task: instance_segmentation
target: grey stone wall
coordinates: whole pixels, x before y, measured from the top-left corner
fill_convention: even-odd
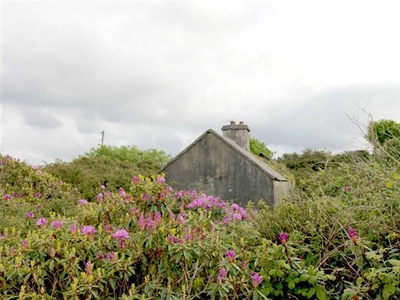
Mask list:
[[[256,202],[261,199],[265,200],[270,206],[274,206],[275,202],[278,198],[274,194],[274,188],[279,188],[284,194],[284,187],[278,184],[274,184],[274,180],[266,175],[260,168],[256,167],[244,156],[238,155],[238,152],[231,146],[224,143],[216,136],[212,134],[206,134],[203,138],[199,140],[190,147],[175,160],[165,168],[164,172],[166,175],[167,182],[173,186],[175,190],[196,190],[210,195],[217,196],[225,200],[232,200],[237,203],[245,206],[249,200]]]

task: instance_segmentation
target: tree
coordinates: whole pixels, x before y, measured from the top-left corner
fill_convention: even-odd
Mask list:
[[[365,136],[366,140],[370,142],[373,145],[375,154],[386,153],[392,156],[396,157],[400,157],[400,124],[392,120],[383,119],[378,121],[371,121],[369,124],[367,133]]]

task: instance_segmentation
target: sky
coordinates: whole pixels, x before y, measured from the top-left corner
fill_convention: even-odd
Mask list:
[[[135,146],[141,149],[158,149],[175,156],[209,128],[221,133],[221,127],[233,120],[242,121],[250,127],[250,135],[264,142],[278,156],[286,153],[301,152],[306,149],[327,150],[334,153],[367,148],[362,132],[371,120],[390,119],[400,123],[400,41],[398,37],[400,1],[339,0],[335,1],[314,0],[180,1],[3,1],[1,5],[1,108],[0,152],[35,165],[51,163],[58,159],[69,161],[100,145],[101,133],[104,129],[104,144],[114,146]]]

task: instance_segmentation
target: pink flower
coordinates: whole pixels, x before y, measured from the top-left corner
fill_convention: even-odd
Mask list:
[[[84,199],[80,199],[78,202],[78,203],[80,206],[84,206],[88,205],[88,201]]]
[[[289,235],[285,232],[281,232],[279,236],[279,239],[282,245],[286,245],[288,241]]]
[[[72,234],[76,234],[77,232],[77,225],[76,224],[72,224],[69,229],[70,233]]]
[[[52,227],[56,229],[60,229],[63,225],[62,221],[58,220],[54,220],[51,224]]]
[[[35,216],[33,212],[27,212],[25,215],[25,217],[29,219],[33,219]]]
[[[228,273],[226,269],[225,268],[221,268],[217,277],[218,284],[219,283],[221,283],[222,279],[228,278],[227,277]]]
[[[251,276],[252,282],[253,287],[256,288],[260,285],[263,279],[264,278],[257,273],[253,273]]]
[[[164,183],[165,182],[165,178],[163,177],[158,177],[156,180],[157,183]]]
[[[113,252],[109,252],[111,253],[106,254],[106,260],[114,260],[115,256],[115,253]]]
[[[4,194],[3,197],[3,199],[8,200],[6,201],[11,200],[11,196],[8,194]]]
[[[104,194],[100,193],[96,196],[96,198],[98,201],[98,202],[102,203],[103,201],[103,195]]]
[[[35,194],[34,192],[34,197],[39,198],[41,197],[41,193],[37,192]]]
[[[354,244],[356,244],[358,239],[358,236],[355,229],[351,227],[349,229],[348,235],[349,234],[350,239],[352,240]]]
[[[128,238],[130,238],[129,233],[129,232],[124,229],[120,229],[122,230],[118,230],[111,236],[114,238],[118,240],[130,239]]]
[[[102,190],[106,189],[105,188],[105,185],[101,185],[100,188]]]
[[[109,233],[110,231],[111,233],[112,227],[111,229],[111,225],[107,224],[108,225],[104,225],[103,229],[104,231]]]
[[[138,222],[139,228],[142,232],[145,229],[146,225],[146,220],[143,215],[140,215]]]
[[[160,226],[162,222],[162,216],[160,212],[156,212],[158,213],[155,213],[154,218],[154,220],[156,224],[156,226]]]
[[[81,232],[83,235],[87,235],[91,236],[95,234],[98,231],[92,226],[82,226],[81,228]]]
[[[28,243],[27,239],[24,239],[21,244],[21,248],[24,249],[26,249],[27,245],[28,247]]]
[[[39,219],[38,220],[36,223],[36,225],[42,227],[40,228],[45,228],[47,225],[48,221],[44,218],[43,217]]]
[[[236,257],[236,253],[232,250],[227,250],[229,251],[226,251],[225,255],[228,261],[228,262],[232,262],[234,261]]]
[[[87,261],[87,263],[85,265],[85,272],[87,275],[91,275],[92,273],[93,265],[92,267],[91,261]]]
[[[141,181],[140,177],[136,176],[133,176],[132,178],[132,182],[135,183],[139,183]]]
[[[172,235],[171,234],[168,238],[169,243],[171,243],[175,244],[179,242],[179,239],[176,237]]]
[[[180,214],[179,216],[178,214],[177,221],[178,222],[182,224],[185,224],[186,221],[185,216]]]
[[[121,186],[118,190],[118,193],[123,197],[127,196],[126,195],[126,193],[122,187]]]

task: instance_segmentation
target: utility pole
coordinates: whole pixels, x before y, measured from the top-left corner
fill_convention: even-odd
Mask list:
[[[104,146],[104,140],[105,134],[105,130],[104,130],[100,132],[101,134],[101,144],[100,145],[101,147]]]

